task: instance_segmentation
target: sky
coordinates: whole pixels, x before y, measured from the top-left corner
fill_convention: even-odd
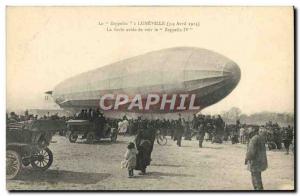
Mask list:
[[[232,93],[219,102],[207,108],[202,112],[217,113],[228,110],[232,107],[237,107],[247,114],[264,111],[277,112],[294,112],[294,68],[293,7],[150,7],[146,8],[138,7],[7,7],[6,24],[6,52],[7,110],[17,110],[29,108],[52,108],[56,105],[45,98],[44,92],[51,90],[60,82],[74,75],[131,57],[155,50],[180,46],[188,46],[208,49],[221,54],[235,61],[241,69],[241,80]],[[190,31],[173,33],[161,32],[107,32],[105,27],[101,26],[98,22],[149,21],[176,21],[199,22],[200,26]]]

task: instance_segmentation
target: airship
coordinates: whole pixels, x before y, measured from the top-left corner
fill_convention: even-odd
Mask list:
[[[180,114],[189,116],[199,112],[203,109],[218,102],[231,93],[240,80],[241,74],[239,66],[232,60],[220,54],[206,49],[193,47],[174,47],[150,52],[133,57],[98,68],[75,76],[67,79],[58,84],[52,91],[46,92],[52,95],[54,101],[63,109],[74,112],[80,111],[81,109],[98,108],[103,111],[106,116],[114,118],[118,118],[124,115],[135,117],[140,116],[144,116],[147,118],[171,118]]]

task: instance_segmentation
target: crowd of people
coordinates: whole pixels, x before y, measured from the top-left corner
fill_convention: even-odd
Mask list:
[[[47,115],[42,115],[42,116],[31,114],[30,114],[27,109],[24,113],[25,114],[19,114],[19,115],[14,112],[6,113],[6,122],[9,123],[14,123],[23,121],[34,120],[39,120],[37,119],[45,120],[49,119],[54,120],[64,120],[66,121],[72,118],[73,117],[60,116],[56,113],[52,115],[50,115],[49,111]]]
[[[150,127],[157,131],[158,130],[162,135],[169,136],[175,141],[176,141],[178,146],[181,146],[181,141],[184,136],[184,140],[191,140],[194,135],[200,141],[199,146],[201,146],[204,139],[208,140],[212,140],[212,142],[218,143],[222,143],[223,139],[222,137],[224,134],[224,128],[225,124],[220,115],[216,116],[204,115],[197,115],[199,116],[194,115],[193,119],[190,121],[183,118],[182,119],[179,113],[178,119],[174,120],[166,119],[154,119],[156,120],[143,119],[140,117],[136,119],[128,119],[128,126],[127,133],[131,135],[137,134],[138,130],[146,127]],[[122,118],[124,119],[127,117],[125,116]]]
[[[234,144],[238,143],[245,144],[249,143],[250,138],[258,134],[259,127],[265,127],[267,131],[267,143],[269,149],[281,149],[283,145],[287,149],[287,153],[294,136],[293,127],[289,126],[285,127],[281,127],[276,123],[268,122],[264,125],[257,125],[241,124],[238,119],[235,124],[226,124],[220,115],[213,116],[200,114],[199,116],[195,114],[191,120],[186,120],[179,114],[177,119],[156,119],[152,120],[139,117],[135,119],[129,119],[125,114],[122,119],[115,119],[105,118],[103,113],[98,109],[93,109],[83,109],[78,113],[73,116],[68,117],[64,116],[60,116],[57,114],[40,116],[31,114],[26,110],[24,114],[18,115],[14,112],[6,113],[7,123],[17,122],[29,120],[44,119],[50,119],[54,120],[58,119],[66,121],[70,119],[79,119],[92,121],[99,125],[98,128],[102,129],[106,123],[109,127],[120,128],[122,126],[122,132],[131,135],[137,135],[138,131],[142,129],[145,130],[150,129],[156,132],[159,130],[160,134],[171,137],[175,142],[176,140],[178,146],[181,146],[182,138],[186,140],[191,140],[194,136],[199,142],[199,147],[203,147],[203,141],[210,141],[213,143],[221,143],[230,140]]]
[[[278,150],[282,149],[282,145],[283,143],[286,150],[286,154],[289,154],[290,145],[292,144],[294,137],[294,131],[293,127],[289,125],[286,127],[281,127],[276,123],[272,123],[272,121],[268,121],[265,125],[249,125],[245,124],[241,125],[238,121],[236,125],[237,128],[235,132],[234,134],[233,132],[233,137],[235,138],[233,143],[237,143],[239,142],[243,144],[248,144],[250,139],[254,136],[258,134],[259,128],[264,128],[266,131],[266,143],[269,150],[278,149]]]
[[[152,152],[157,132],[165,136],[170,136],[176,143],[179,148],[182,144],[182,137],[186,140],[191,140],[194,136],[199,142],[199,147],[203,148],[203,141],[209,141],[212,143],[221,143],[229,140],[233,144],[239,143],[243,144],[247,144],[247,151],[245,163],[249,165],[252,176],[253,185],[255,189],[263,189],[261,177],[261,172],[265,170],[267,166],[267,162],[265,154],[265,143],[270,150],[275,149],[281,149],[283,143],[288,155],[290,147],[294,139],[294,131],[292,126],[281,127],[276,123],[268,122],[264,125],[257,125],[241,124],[238,119],[235,124],[226,124],[220,115],[215,116],[207,115],[194,115],[192,120],[183,119],[179,113],[177,120],[161,119],[152,120],[139,117],[136,119],[128,119],[125,114],[122,119],[113,119],[105,118],[103,113],[98,110],[88,109],[84,109],[72,117],[59,117],[57,114],[53,115],[45,115],[41,117],[29,113],[25,111],[24,115],[17,115],[14,111],[7,115],[7,123],[38,119],[67,120],[71,119],[88,120],[93,122],[98,125],[98,129],[102,129],[105,125],[119,129],[122,127],[124,134],[135,135],[134,143],[129,143],[125,158],[126,158],[129,177],[133,177],[133,170],[140,170],[142,175],[145,175],[147,166],[150,165]],[[263,162],[260,162],[256,165],[254,156],[260,156]],[[262,153],[262,155],[252,155],[255,153]],[[257,150],[260,145],[264,147]]]

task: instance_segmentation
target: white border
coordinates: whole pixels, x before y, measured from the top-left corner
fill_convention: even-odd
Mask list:
[[[63,5],[116,5],[114,6],[121,5],[197,5],[201,6],[206,5],[214,6],[235,5],[253,5],[251,6],[258,5],[262,6],[264,5],[268,6],[279,5],[292,5],[296,4],[297,0],[268,0],[270,1],[264,0],[260,0],[262,1],[256,0],[251,1],[243,0],[245,1],[239,0],[184,0],[154,0],[150,1],[140,0],[102,0],[100,3],[99,0],[46,0],[42,1],[38,0],[26,0],[22,1],[16,0],[4,0],[4,4],[7,5]]]

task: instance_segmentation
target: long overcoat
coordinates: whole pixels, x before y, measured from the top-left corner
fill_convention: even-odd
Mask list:
[[[261,172],[267,169],[268,165],[266,151],[265,143],[265,139],[263,136],[259,135],[256,135],[252,137],[248,145],[246,156],[246,160],[248,163],[248,169],[252,172]]]

